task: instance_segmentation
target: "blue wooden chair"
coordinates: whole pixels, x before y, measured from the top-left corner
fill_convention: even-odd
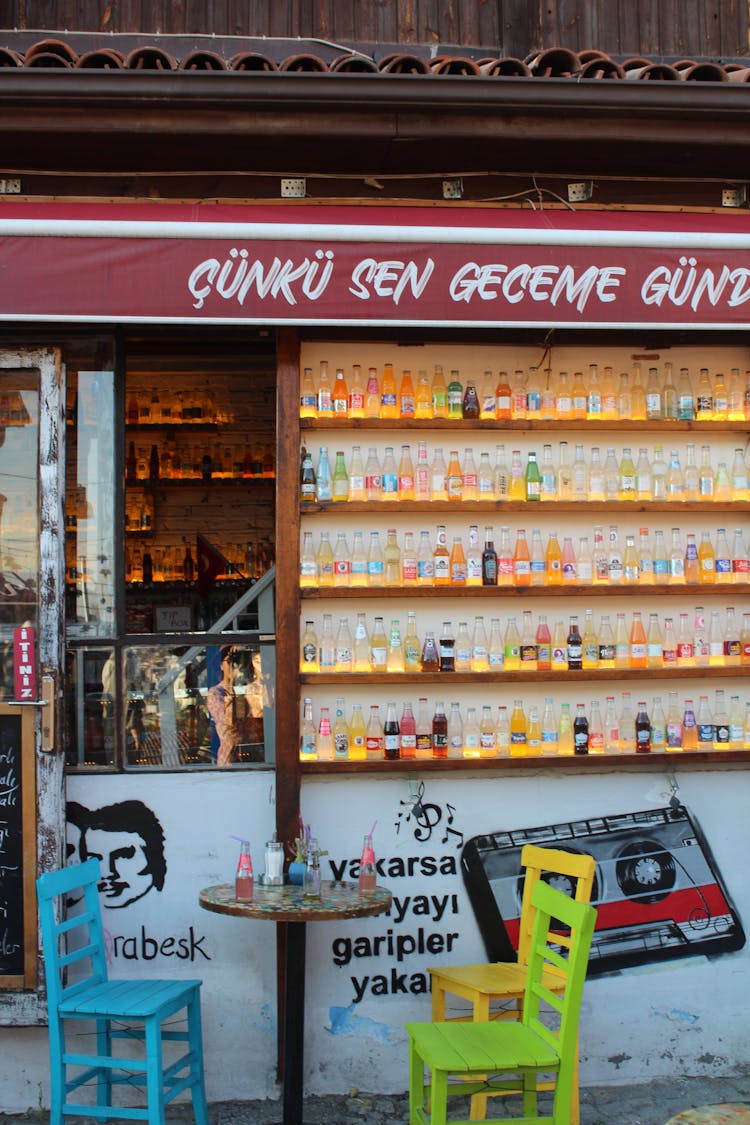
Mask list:
[[[108,980],[103,931],[97,885],[100,877],[99,861],[92,858],[84,863],[40,876],[37,886],[47,987],[51,1080],[51,1125],[61,1125],[66,1116],[79,1115],[106,1120],[113,1117],[148,1121],[152,1125],[164,1125],[164,1106],[184,1091],[190,1089],[196,1125],[208,1125],[203,1066],[199,980]],[[112,1106],[112,1086],[125,1083],[145,1087],[147,1108]],[[96,1041],[95,1049],[74,1048],[66,1040],[66,1029],[71,1040],[82,1025],[74,1031],[69,1021],[91,1022]],[[69,1102],[70,1093],[95,1080],[96,1104]],[[137,1053],[113,1054],[112,1040],[140,1041],[142,1046]],[[164,1041],[184,1042],[187,1047],[174,1062],[163,1058]],[[165,1023],[184,1010],[187,1018],[187,1030],[165,1029]],[[82,898],[66,918],[64,908],[66,897]]]

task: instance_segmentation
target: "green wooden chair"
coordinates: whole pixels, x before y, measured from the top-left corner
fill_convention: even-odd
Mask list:
[[[99,860],[92,858],[84,863],[44,874],[36,880],[47,986],[51,1083],[51,1125],[61,1125],[69,1115],[93,1117],[103,1122],[112,1118],[147,1121],[150,1125],[165,1125],[165,1106],[184,1090],[191,1092],[196,1125],[208,1125],[203,1066],[199,980],[108,979],[104,939],[97,885],[100,877]],[[116,1084],[145,1086],[147,1107],[112,1105],[112,1087]],[[172,1062],[163,1057],[163,1043],[169,1041],[185,1045]],[[113,1052],[114,1039],[140,1043],[140,1051]],[[69,1098],[72,1093],[91,1082],[95,1101]],[[73,896],[84,899],[67,915],[57,902]],[[95,1044],[88,1050],[79,1033],[88,1024]],[[183,1011],[186,1017],[186,1030],[172,1030],[172,1020]],[[66,1042],[66,1027],[71,1035],[72,1043]]]
[[[446,1125],[449,1095],[468,1095],[507,1089],[521,1092],[523,1115],[513,1119],[532,1125],[569,1125],[576,1056],[578,1019],[596,914],[594,906],[577,902],[541,881],[534,888],[532,901],[536,911],[530,945],[522,1018],[518,1021],[407,1023],[410,1047],[410,1125]],[[551,1114],[538,1116],[537,1096],[540,1075],[555,1077]],[[543,971],[551,969],[565,982],[554,991],[543,982]],[[567,955],[563,955],[555,929],[568,928]],[[549,1023],[540,1018],[543,1004],[550,1011]],[[431,1075],[425,1083],[425,1066]],[[468,1117],[451,1119],[468,1122]]]

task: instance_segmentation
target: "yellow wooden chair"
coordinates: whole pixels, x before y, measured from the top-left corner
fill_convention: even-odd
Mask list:
[[[521,865],[525,870],[521,911],[517,962],[502,962],[430,968],[432,995],[432,1019],[437,1022],[454,1019],[477,1022],[499,1019],[519,1020],[521,1015],[533,926],[536,912],[532,899],[535,886],[543,878],[554,887],[571,891],[569,896],[579,903],[588,903],[591,898],[596,862],[592,856],[526,844],[521,852]],[[571,1125],[579,1125],[578,1058],[576,1049],[575,1058],[570,1119]],[[483,1120],[486,1116],[488,1091],[471,1096],[471,1120]],[[471,1004],[471,1014],[448,1015],[446,997],[449,993]],[[544,986],[552,991],[562,992],[564,980],[554,968],[546,967],[542,978]],[[562,934],[560,944],[565,945],[568,939]]]

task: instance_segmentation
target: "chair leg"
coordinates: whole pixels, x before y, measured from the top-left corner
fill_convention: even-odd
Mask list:
[[[97,1106],[112,1106],[112,1071],[110,1067],[100,1067],[97,1076]],[[96,1019],[96,1030],[97,1052],[100,1058],[108,1058],[112,1056],[111,1041],[111,1022],[107,1019]],[[100,1121],[108,1121],[110,1118],[101,1118]]]
[[[191,1074],[193,1081],[191,1092],[194,1116],[196,1125],[208,1125],[208,1113],[206,1095],[203,1056],[201,1009],[199,992],[196,988],[187,1009],[189,1048],[193,1056],[193,1061],[191,1065]]]
[[[488,1095],[483,1093],[472,1095],[470,1102],[470,1121],[484,1121],[487,1114]],[[490,997],[486,994],[480,994],[475,998],[472,1016],[474,1022],[485,1022],[490,1020]]]
[[[50,1125],[63,1125],[63,1107],[65,1098],[66,1066],[63,1059],[66,1049],[64,1024],[54,1020],[51,1013],[49,1025],[50,1069]]]
[[[409,1043],[409,1125],[419,1125],[418,1110],[425,1109],[425,1070],[424,1061],[417,1051],[413,1038]]]
[[[156,1018],[149,1018],[145,1024],[145,1045],[147,1068],[146,1088],[147,1094],[148,1118],[149,1125],[164,1125],[165,1113],[162,1038],[162,1031],[160,1023]]]
[[[447,1117],[447,1103],[448,1075],[446,1071],[434,1070],[431,1077],[431,1108],[430,1125],[446,1125]]]

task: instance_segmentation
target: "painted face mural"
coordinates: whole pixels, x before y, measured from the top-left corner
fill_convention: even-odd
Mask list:
[[[143,897],[153,888],[159,891],[163,888],[166,872],[163,829],[152,811],[140,801],[130,800],[91,810],[75,802],[67,804],[68,862],[83,862],[91,857],[100,860],[101,876],[99,886],[103,906],[112,909],[123,908]]]

